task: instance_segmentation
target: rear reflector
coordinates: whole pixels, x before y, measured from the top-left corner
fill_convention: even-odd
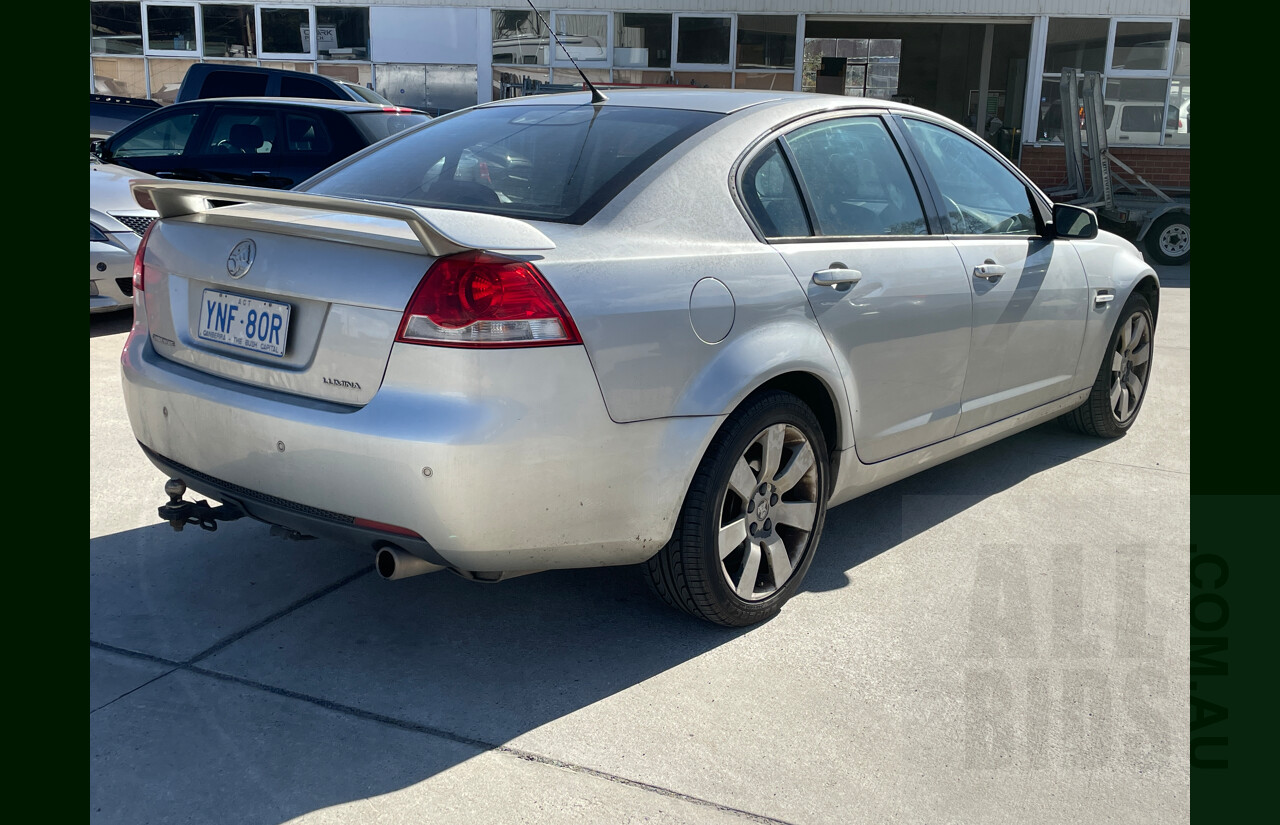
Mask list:
[[[569,314],[547,282],[532,264],[479,252],[467,252],[438,259],[422,279],[405,311],[396,340],[404,343],[465,347],[515,347],[580,344],[581,338]]]
[[[354,518],[354,526],[374,530],[422,539],[421,535],[411,529],[389,524],[361,518]]]

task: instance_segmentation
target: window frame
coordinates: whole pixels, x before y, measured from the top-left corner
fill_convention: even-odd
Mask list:
[[[550,47],[551,52],[550,67],[573,68],[573,62],[567,58],[558,57],[562,50],[555,38],[559,33],[556,27],[560,17],[581,16],[604,17],[606,22],[604,49],[604,55],[601,59],[575,58],[583,68],[611,70],[613,65],[613,13],[596,9],[576,10],[572,9],[552,10],[549,25],[551,38]]]
[[[203,21],[199,3],[189,0],[147,0],[141,4],[141,12],[143,57],[176,57],[201,59],[203,47]],[[194,20],[193,48],[189,50],[181,49],[154,49],[150,47],[149,10],[158,7],[180,8],[184,7],[192,9]]]
[[[315,62],[317,58],[317,13],[315,5],[276,5],[255,3],[255,35],[257,42],[257,60],[308,61]],[[264,38],[263,13],[267,11],[297,11],[305,9],[308,13],[309,52],[294,53],[282,52],[267,52],[264,47]]]
[[[1175,18],[1171,19],[1143,17],[1113,17],[1110,21],[1107,46],[1104,57],[1104,77],[1129,78],[1162,78],[1167,79],[1171,77],[1176,48],[1179,19]],[[1117,69],[1113,67],[1116,34],[1121,23],[1138,23],[1169,24],[1170,30],[1165,58],[1165,65],[1160,69]]]
[[[737,24],[737,14],[730,12],[672,12],[671,72],[702,72],[733,73],[736,48]],[[692,19],[726,19],[730,21],[727,58],[725,63],[685,63],[679,61],[680,23],[685,18]]]

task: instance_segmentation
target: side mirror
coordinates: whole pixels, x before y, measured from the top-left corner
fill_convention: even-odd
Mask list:
[[[105,139],[97,139],[91,141],[91,154],[104,161],[108,159],[111,154],[105,150]]]
[[[1098,233],[1098,224],[1096,216],[1092,210],[1082,207],[1069,204],[1058,203],[1053,205],[1053,214],[1054,232],[1056,237],[1072,239],[1091,239],[1096,237]]]

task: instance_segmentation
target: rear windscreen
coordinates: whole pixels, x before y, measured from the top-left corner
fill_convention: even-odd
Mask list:
[[[683,140],[720,118],[719,114],[696,111],[582,105],[480,108],[435,121],[307,184],[308,192],[436,207],[464,209],[523,218],[577,223],[585,222],[641,173]]]

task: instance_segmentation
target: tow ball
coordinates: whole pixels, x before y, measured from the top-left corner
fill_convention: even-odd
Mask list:
[[[169,498],[168,503],[157,508],[160,518],[168,522],[175,531],[182,531],[187,524],[197,525],[206,531],[217,531],[217,521],[229,521],[241,518],[246,514],[238,505],[227,503],[213,507],[203,500],[192,502],[182,500],[187,488],[181,479],[173,478],[166,482],[164,489]]]

